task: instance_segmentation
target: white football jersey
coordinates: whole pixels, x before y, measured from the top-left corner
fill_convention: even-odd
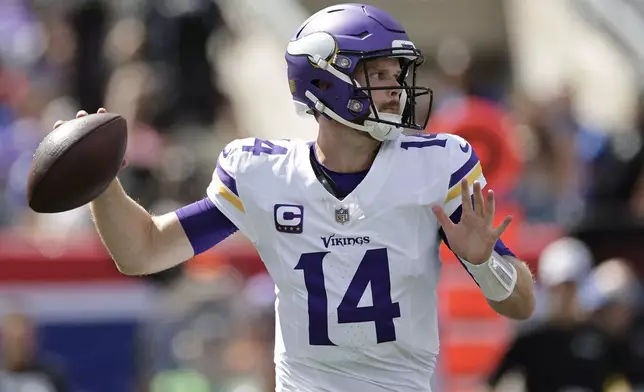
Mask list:
[[[485,184],[480,164],[471,146],[462,138],[448,134],[416,136],[402,136],[396,140],[384,142],[364,180],[342,201],[329,193],[317,179],[310,162],[310,143],[295,141],[269,141],[251,138],[231,142],[220,155],[207,196],[253,242],[277,287],[275,354],[277,391],[316,391],[405,392],[431,391],[430,383],[439,350],[436,289],[440,271],[438,223],[431,210],[432,205],[442,205],[450,216],[460,205],[460,179],[465,178]]]

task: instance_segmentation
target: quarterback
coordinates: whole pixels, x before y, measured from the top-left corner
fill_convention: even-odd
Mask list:
[[[499,239],[511,221],[508,216],[499,227],[493,227],[495,202],[492,190],[482,191],[486,184],[478,157],[466,140],[450,134],[404,136],[403,129],[424,130],[431,107],[417,108],[417,98],[432,91],[416,85],[416,69],[424,59],[399,23],[383,11],[369,5],[345,4],[322,9],[303,23],[286,47],[288,79],[296,109],[303,115],[314,115],[320,126],[315,142],[255,139],[233,140],[220,154],[205,199],[161,216],[152,216],[127,196],[117,179],[90,206],[97,230],[121,272],[132,275],[150,274],[172,267],[210,248],[238,230],[253,243],[276,285],[276,330],[274,355],[277,391],[315,392],[319,391],[406,392],[431,391],[430,383],[439,351],[436,289],[441,267],[438,248],[443,240],[460,260],[497,313],[517,320],[532,315],[534,304],[531,272]]]

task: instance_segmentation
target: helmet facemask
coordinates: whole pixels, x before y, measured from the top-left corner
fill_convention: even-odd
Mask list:
[[[423,64],[423,57],[417,49],[403,49],[411,53],[399,53],[402,49],[396,50],[388,49],[360,54],[361,59],[357,68],[364,72],[365,80],[365,86],[359,85],[354,76],[350,77],[353,84],[354,94],[349,101],[349,110],[357,114],[362,110],[363,102],[367,101],[370,111],[360,119],[353,121],[357,124],[385,130],[392,127],[396,129],[396,136],[404,129],[423,131],[427,124],[433,100],[433,93],[429,88],[417,86],[417,67]],[[373,87],[370,80],[367,63],[370,61],[381,58],[393,58],[400,60],[401,72],[397,80],[397,85]],[[373,97],[373,91],[391,91],[394,90],[399,91],[399,113],[379,112]],[[416,110],[419,105],[419,97],[427,107],[426,112],[421,114]],[[386,139],[396,137],[392,135]]]

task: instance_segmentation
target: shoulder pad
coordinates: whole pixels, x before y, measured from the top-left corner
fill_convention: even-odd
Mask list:
[[[443,134],[416,134],[412,135],[405,135],[401,137],[400,147],[405,150],[433,148],[442,147],[446,147],[447,141]]]
[[[257,138],[245,138],[234,140],[227,144],[222,151],[218,159],[218,166],[220,166],[230,173],[243,171],[251,165],[267,161],[269,157],[284,155],[289,151],[290,140],[268,140]]]

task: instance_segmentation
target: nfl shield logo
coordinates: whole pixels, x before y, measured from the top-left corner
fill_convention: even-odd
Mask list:
[[[340,208],[335,210],[335,218],[337,223],[343,224],[347,223],[349,221],[350,217],[348,208]]]

